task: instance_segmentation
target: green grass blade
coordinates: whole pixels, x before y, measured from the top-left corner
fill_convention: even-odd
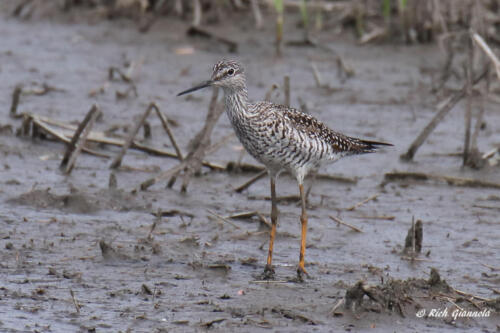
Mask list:
[[[309,18],[306,4],[306,0],[301,0],[300,7],[301,18],[302,18],[304,29],[306,29],[307,31],[309,24]]]
[[[383,0],[382,6],[382,10],[383,16],[386,22],[388,22],[390,21],[391,13],[391,0]]]
[[[283,0],[274,0],[274,3],[276,11],[280,14],[283,14],[284,11],[284,7]]]

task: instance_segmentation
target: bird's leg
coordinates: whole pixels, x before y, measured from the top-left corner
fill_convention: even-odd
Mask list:
[[[271,196],[271,220],[272,224],[270,234],[270,238],[267,262],[264,272],[264,277],[267,279],[272,279],[274,276],[274,270],[272,267],[272,257],[275,237],[276,235],[276,231],[278,214],[276,198],[276,191],[275,186],[276,178],[272,174],[270,178]]]
[[[301,221],[301,243],[299,259],[299,265],[297,271],[298,277],[301,281],[303,274],[308,275],[307,271],[305,269],[305,254],[306,244],[307,224],[308,220],[306,210],[306,196],[304,190],[303,184],[299,182],[299,186],[301,201],[301,205],[302,211],[300,219]]]
[[[311,179],[310,184],[306,191],[305,198],[306,196],[306,205],[309,201],[309,196],[311,192],[312,188],[316,181],[319,170],[318,169],[314,169],[316,170],[313,170]]]

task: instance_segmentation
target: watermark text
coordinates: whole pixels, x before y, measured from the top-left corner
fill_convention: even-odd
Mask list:
[[[492,310],[487,308],[481,310],[477,310],[455,309],[451,310],[451,309],[445,307],[441,308],[421,309],[416,312],[416,317],[421,318],[451,318],[454,320],[461,318],[488,318],[492,315]]]

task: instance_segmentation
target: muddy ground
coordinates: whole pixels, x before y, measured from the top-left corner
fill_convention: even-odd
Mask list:
[[[398,159],[432,116],[440,98],[429,91],[443,62],[438,47],[428,45],[408,46],[399,45],[359,46],[349,34],[319,36],[353,67],[356,75],[342,82],[336,75],[336,64],[331,54],[311,48],[285,47],[283,59],[275,59],[271,24],[256,34],[249,15],[230,18],[245,28],[209,27],[214,31],[238,42],[238,54],[228,54],[226,46],[199,38],[185,38],[187,23],[175,18],[159,19],[146,34],[138,33],[137,24],[128,20],[91,20],[81,12],[19,21],[2,12],[0,23],[0,126],[0,185],[0,331],[5,332],[33,331],[44,332],[94,331],[98,332],[227,331],[382,331],[449,331],[457,329],[490,332],[498,330],[499,316],[494,311],[487,319],[417,318],[418,307],[454,310],[456,299],[416,295],[404,305],[404,317],[397,311],[332,309],[360,279],[373,286],[392,279],[429,278],[430,267],[436,267],[449,286],[481,298],[496,299],[500,283],[500,193],[498,189],[450,186],[439,182],[384,182],[384,174],[393,171],[412,171],[500,182],[498,167],[488,166],[479,171],[461,168],[460,152],[463,144],[464,104],[460,103],[430,137],[410,164]],[[59,142],[14,135],[22,121],[8,117],[12,91],[17,84],[23,84],[26,90],[37,90],[45,83],[57,89],[41,96],[30,94],[23,95],[18,109],[66,122],[80,122],[93,103],[98,103],[104,114],[95,127],[102,132],[116,126],[116,134],[123,134],[151,101],[156,101],[164,113],[179,125],[172,128],[182,150],[187,153],[190,138],[202,127],[210,96],[209,90],[181,99],[174,94],[208,77],[213,63],[223,57],[236,57],[245,63],[251,99],[261,99],[273,83],[281,84],[284,75],[290,75],[292,106],[305,102],[309,112],[333,127],[350,135],[392,142],[394,147],[375,154],[345,159],[320,171],[357,180],[354,184],[318,179],[309,198],[309,227],[306,263],[310,277],[303,283],[286,282],[295,275],[300,237],[298,201],[280,202],[280,220],[274,258],[278,280],[272,284],[257,281],[266,261],[268,230],[255,219],[222,221],[208,211],[224,216],[246,211],[259,211],[268,216],[270,209],[268,180],[261,180],[240,194],[233,189],[252,177],[252,173],[213,172],[207,169],[192,181],[186,194],[179,193],[179,184],[168,190],[163,182],[133,196],[130,191],[146,178],[176,165],[177,161],[130,150],[116,174],[117,189],[108,189],[110,159],[82,154],[70,176],[63,175],[58,168],[66,147]],[[478,139],[481,151],[490,150],[500,143],[500,116],[497,105],[485,99],[485,126]],[[423,222],[423,251],[413,263],[400,253],[413,217]],[[118,99],[115,93],[127,91],[128,83],[107,80],[110,66],[122,68],[131,62],[140,64],[133,76],[138,94]],[[240,144],[234,139],[206,159],[222,165],[241,158]],[[150,117],[153,137],[147,144],[173,151],[158,119]],[[297,195],[296,183],[289,177],[281,176],[277,188],[279,196]],[[214,131],[214,142],[232,131],[224,114]],[[328,88],[316,88],[309,61],[314,60]],[[362,229],[362,234],[330,220],[331,214]],[[377,198],[351,211],[347,208],[377,193]],[[286,39],[300,39],[301,32],[290,27]],[[93,147],[112,156],[118,152],[117,147]],[[181,211],[157,220],[154,211]],[[243,155],[242,162],[255,163],[248,155]],[[462,307],[471,308],[471,302],[461,302]],[[282,102],[283,94],[272,98]]]

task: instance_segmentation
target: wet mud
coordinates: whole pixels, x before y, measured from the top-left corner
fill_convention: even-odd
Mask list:
[[[140,33],[131,20],[88,20],[77,14],[19,21],[3,13],[0,19],[0,100],[3,110],[0,120],[0,331],[68,332],[265,331],[439,331],[469,330],[491,332],[499,329],[500,235],[500,194],[498,188],[457,186],[434,180],[385,180],[383,174],[396,171],[419,172],[499,182],[499,166],[485,166],[482,170],[461,169],[464,122],[464,103],[456,106],[417,153],[413,162],[402,162],[399,158],[433,115],[441,97],[430,93],[434,73],[443,65],[437,46],[359,45],[348,35],[322,36],[323,40],[347,61],[356,74],[347,80],[337,78],[335,60],[314,48],[287,46],[281,59],[275,59],[271,24],[259,33],[235,28],[230,37],[238,43],[238,54],[227,54],[227,46],[199,37],[186,38],[187,23],[174,18],[156,21],[147,33]],[[294,180],[283,174],[277,184],[280,216],[274,255],[276,280],[268,282],[258,280],[265,266],[269,228],[264,222],[270,213],[268,178],[263,178],[239,193],[234,190],[259,172],[217,171],[206,168],[190,182],[187,193],[180,193],[180,183],[168,189],[165,181],[133,194],[132,190],[149,177],[175,166],[179,161],[130,149],[116,171],[109,170],[111,159],[82,153],[69,176],[58,169],[66,146],[46,136],[16,135],[23,119],[8,117],[14,87],[23,85],[17,113],[27,112],[76,125],[96,102],[103,112],[93,129],[124,138],[151,101],[156,103],[168,117],[181,150],[186,154],[194,134],[202,128],[211,94],[203,91],[185,98],[174,95],[209,77],[212,64],[223,57],[236,57],[245,64],[251,99],[262,99],[272,84],[282,85],[284,75],[290,76],[292,106],[303,107],[330,126],[349,135],[390,142],[395,146],[379,153],[345,159],[319,171],[350,180],[316,179],[309,197],[309,224],[306,266],[310,276],[302,283],[292,282],[298,261],[300,236],[298,189]],[[500,143],[500,116],[497,104],[485,99],[484,127],[477,142],[482,151],[490,150]],[[205,159],[222,166],[232,163],[256,164],[233,138]],[[158,118],[149,117],[151,138],[138,134],[144,144],[174,152]],[[133,86],[117,76],[109,80],[109,68],[116,67],[126,73],[131,63],[136,67],[132,74]],[[212,142],[216,142],[232,131],[224,114],[215,127]],[[417,239],[422,251],[415,253],[408,233],[413,221],[421,221]],[[471,318],[451,315],[454,310],[491,310],[491,315]],[[93,143],[90,147],[111,156],[118,154],[119,147]],[[328,87],[317,87],[309,62],[314,61]],[[242,218],[227,217],[245,212],[261,212]],[[270,96],[276,101],[284,102],[279,89]],[[224,37],[225,27],[213,26],[213,30]],[[334,220],[331,216],[356,227],[358,231]],[[44,85],[54,87],[40,95]]]

